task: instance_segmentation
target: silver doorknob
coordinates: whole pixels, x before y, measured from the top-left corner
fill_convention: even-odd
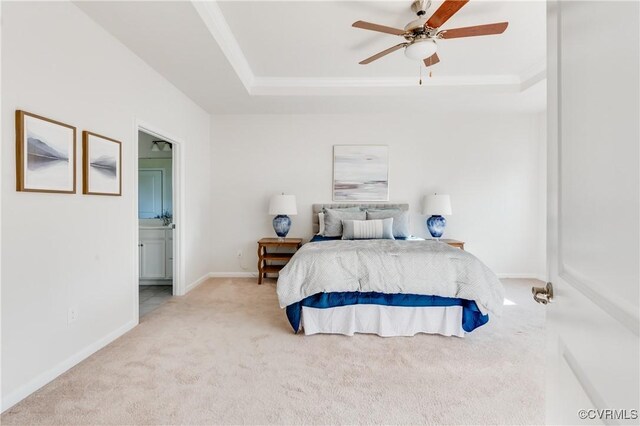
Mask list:
[[[545,287],[532,287],[533,299],[538,303],[545,304],[545,305],[551,302],[553,298],[553,286],[551,282],[548,282]]]

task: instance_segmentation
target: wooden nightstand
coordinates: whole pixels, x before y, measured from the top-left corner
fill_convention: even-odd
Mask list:
[[[466,244],[462,241],[455,240],[451,239],[440,239],[440,241],[448,244],[453,247],[459,248],[463,250],[464,250],[464,244]]]
[[[278,273],[284,267],[294,254],[302,245],[302,239],[296,238],[287,238],[283,239],[275,238],[262,238],[258,243],[258,284],[262,284],[263,278],[270,273]],[[271,251],[269,250],[285,248],[287,252]]]

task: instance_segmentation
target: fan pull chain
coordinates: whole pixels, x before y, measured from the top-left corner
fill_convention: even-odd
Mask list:
[[[422,65],[419,65],[419,85],[421,85],[423,84],[422,73]],[[432,71],[429,71],[428,77],[431,78],[432,78]]]

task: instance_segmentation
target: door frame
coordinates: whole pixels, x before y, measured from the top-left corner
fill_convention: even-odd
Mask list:
[[[134,189],[132,219],[134,223],[133,247],[138,247],[139,241],[138,196],[139,147],[138,132],[142,131],[155,137],[172,143],[172,196],[173,212],[175,229],[173,231],[173,284],[172,288],[174,296],[180,296],[185,294],[185,278],[184,231],[185,217],[184,176],[186,168],[184,168],[185,146],[183,139],[174,136],[157,126],[136,118],[134,125],[134,131],[132,156],[135,160],[133,171]],[[134,298],[134,319],[139,320],[139,250],[134,250],[133,288]]]

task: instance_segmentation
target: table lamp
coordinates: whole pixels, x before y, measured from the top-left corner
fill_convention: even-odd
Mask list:
[[[442,235],[446,226],[446,220],[442,215],[451,215],[452,211],[450,199],[450,195],[440,194],[434,194],[432,195],[428,195],[424,197],[422,212],[425,215],[431,215],[426,222],[428,230],[434,239],[439,239]]]
[[[273,225],[275,232],[279,238],[284,239],[289,232],[292,222],[288,215],[296,215],[297,213],[296,200],[294,195],[287,195],[283,194],[273,196],[270,201],[269,212],[270,215],[276,215],[273,221]]]

